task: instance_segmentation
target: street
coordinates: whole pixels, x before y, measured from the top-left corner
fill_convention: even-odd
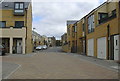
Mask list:
[[[118,66],[117,65],[117,64],[113,62],[108,61],[104,61],[97,59],[91,60],[92,57],[88,57],[80,55],[76,55],[69,53],[65,53],[61,51],[61,47],[51,47],[46,50],[42,51],[37,51],[36,53],[23,55],[19,54],[16,55],[16,54],[4,56],[2,59],[3,63],[3,76],[1,76],[5,79],[118,79],[118,73],[117,69],[115,69],[108,66],[112,66],[111,64],[113,64],[113,66]]]

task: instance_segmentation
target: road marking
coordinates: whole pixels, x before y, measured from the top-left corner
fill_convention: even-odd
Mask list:
[[[110,67],[118,70],[120,67],[118,66],[112,66]]]
[[[2,79],[7,79],[16,71],[22,66],[18,64],[17,63],[18,67],[7,76],[4,78]]]

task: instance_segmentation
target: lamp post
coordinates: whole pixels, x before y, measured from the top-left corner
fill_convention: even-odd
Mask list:
[[[33,36],[35,36],[35,39],[33,41],[34,45],[34,49],[35,51],[36,43],[36,37],[35,33],[34,33],[36,28],[33,28]]]

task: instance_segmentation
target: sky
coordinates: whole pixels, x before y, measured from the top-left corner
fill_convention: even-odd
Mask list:
[[[41,35],[45,35],[49,37],[54,36],[58,39],[60,39],[63,34],[67,32],[66,29],[67,31],[66,21],[69,20],[79,20],[86,15],[92,10],[107,0],[88,0],[90,1],[86,0],[33,0],[32,2],[33,10],[32,8],[33,12],[33,28],[36,28],[33,30],[37,32]]]

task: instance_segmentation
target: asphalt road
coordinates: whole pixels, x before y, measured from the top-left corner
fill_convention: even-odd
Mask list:
[[[9,67],[3,72],[6,78],[7,77],[9,79],[118,79],[118,70],[115,68],[110,67],[113,66],[117,66],[116,62],[103,60],[92,58],[93,57],[88,57],[76,54],[68,53],[63,53],[60,47],[51,47],[53,48],[48,48],[47,50],[39,51],[35,52],[37,53],[26,55],[11,55],[3,57],[3,62],[6,63],[11,63],[7,65],[4,67]],[[7,73],[10,75],[6,75],[6,74],[8,71],[6,70],[10,70],[9,68],[12,68],[12,70],[11,73]],[[15,65],[10,65],[12,64],[16,64],[21,66],[19,67],[14,68],[11,67],[13,66],[15,67]]]

